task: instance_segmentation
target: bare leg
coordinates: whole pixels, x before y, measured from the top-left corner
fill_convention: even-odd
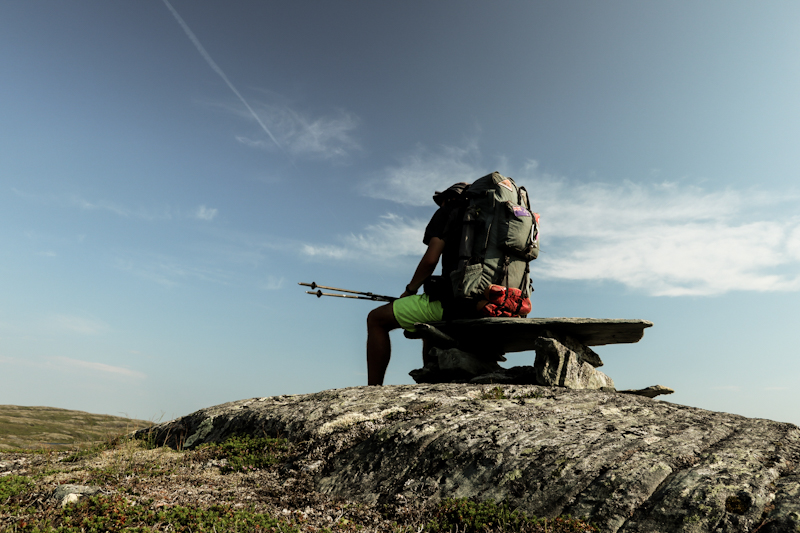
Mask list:
[[[394,315],[391,303],[372,309],[367,318],[367,351],[368,385],[383,385],[385,373],[391,357],[391,346],[389,332],[400,327]]]

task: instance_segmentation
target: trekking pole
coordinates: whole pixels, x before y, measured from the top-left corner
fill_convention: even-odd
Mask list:
[[[354,299],[391,302],[399,298],[395,297],[375,294],[371,292],[366,292],[343,289],[320,285],[316,284],[315,282],[309,283],[300,282],[299,285],[306,286],[319,290],[313,291],[306,291],[307,294],[316,295],[318,298],[324,296],[338,297]],[[324,292],[318,289],[325,289],[348,294],[340,294]]]

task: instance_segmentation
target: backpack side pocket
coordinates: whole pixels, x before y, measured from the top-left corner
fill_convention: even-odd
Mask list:
[[[531,242],[532,233],[534,222],[533,215],[526,207],[509,202],[505,202],[503,211],[504,215],[501,224],[501,242],[503,247],[512,254],[527,260],[533,259],[527,257]]]

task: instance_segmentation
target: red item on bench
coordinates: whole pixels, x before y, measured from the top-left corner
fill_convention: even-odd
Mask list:
[[[528,315],[532,308],[530,298],[523,298],[521,289],[509,288],[497,285],[492,285],[483,293],[488,302],[482,309],[483,316],[498,317],[523,317]]]

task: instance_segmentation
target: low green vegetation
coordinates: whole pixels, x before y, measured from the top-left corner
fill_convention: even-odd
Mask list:
[[[256,437],[248,435],[233,436],[222,443],[205,445],[199,451],[199,456],[206,456],[210,458],[225,461],[220,467],[222,472],[247,472],[265,468],[278,463],[288,450],[286,439],[263,437]]]
[[[205,445],[191,451],[152,447],[152,443],[117,436],[88,447],[65,450],[0,452],[0,531],[18,533],[170,532],[368,533],[570,533],[598,531],[586,522],[571,518],[539,519],[499,502],[450,499],[433,506],[386,508],[331,499],[314,491],[313,474],[303,472],[302,464],[310,462],[303,444],[266,436],[238,435],[221,443]],[[101,489],[98,495],[81,497],[74,503],[57,502],[52,496],[57,485],[87,485]],[[488,392],[497,400],[506,394],[498,387]]]
[[[451,532],[466,533],[504,532],[542,532],[561,533],[594,532],[599,531],[584,521],[567,517],[561,517],[549,520],[530,517],[523,512],[512,508],[506,503],[497,503],[492,500],[478,502],[467,499],[447,499],[440,504],[433,513],[433,517],[426,525],[424,529],[425,533],[447,533]]]
[[[225,505],[215,505],[206,509],[178,506],[159,510],[147,505],[133,505],[120,495],[93,497],[78,505],[66,508],[63,512],[60,525],[51,531],[75,533],[89,533],[149,531],[168,525],[170,531],[187,533],[207,531],[224,532],[272,532],[293,533],[301,531],[290,524],[286,520],[247,510],[237,510]],[[20,531],[36,531],[34,528]]]
[[[5,405],[0,405],[0,451],[9,451],[15,449],[67,449],[105,441],[110,437],[153,425],[147,421],[107,415],[92,414],[86,412],[46,407],[36,407]]]
[[[8,476],[0,477],[0,503],[6,502],[13,497],[31,490],[34,484],[32,480],[25,476],[9,475]]]
[[[478,398],[480,400],[514,400],[537,399],[542,397],[541,393],[535,390],[528,391],[520,394],[507,393],[507,390],[500,386],[496,386],[490,389],[481,388]]]
[[[487,390],[482,388],[478,399],[485,400],[491,400],[508,399],[503,388],[499,386],[496,386]]]

